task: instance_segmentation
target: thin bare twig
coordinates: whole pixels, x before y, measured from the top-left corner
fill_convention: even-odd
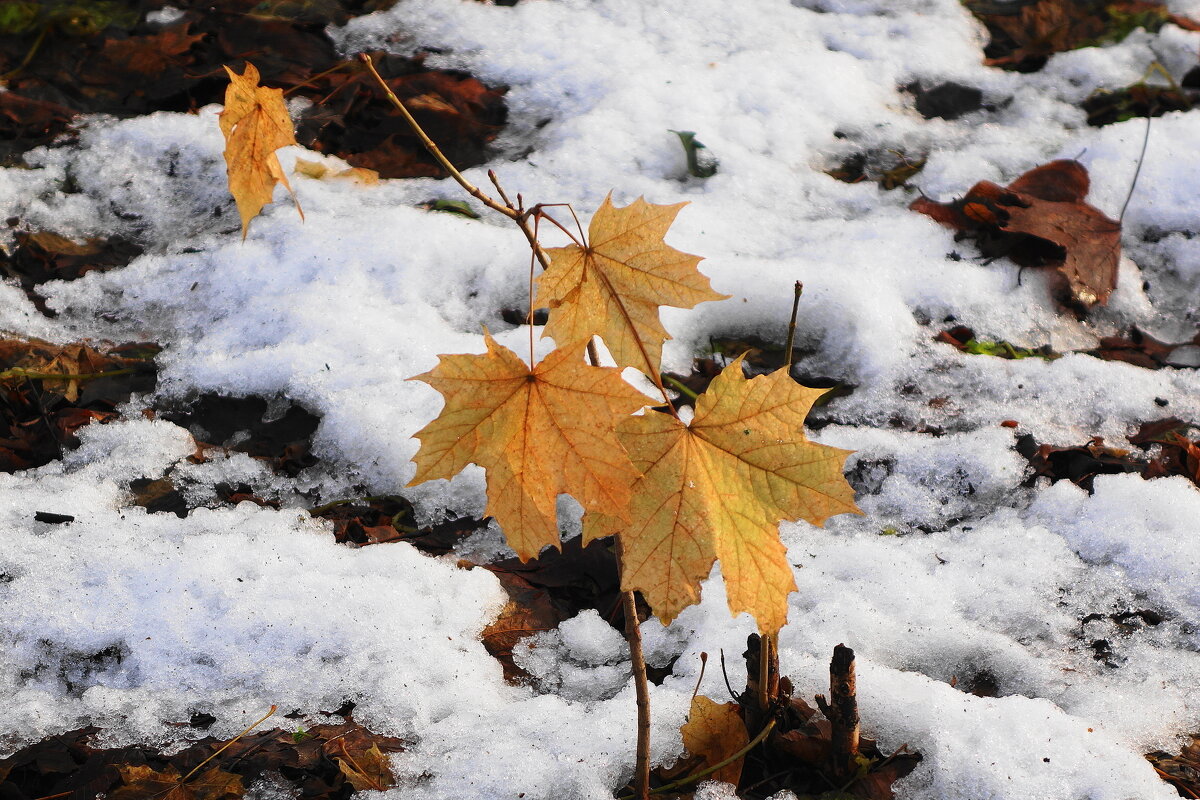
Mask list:
[[[793,350],[796,326],[797,315],[799,303],[803,290],[803,283],[797,279],[794,288],[794,300],[786,340],[784,355],[784,362],[783,366],[789,370],[789,375],[794,362],[793,355]]]
[[[184,784],[206,764],[215,758],[275,713],[277,709],[277,705],[272,705],[267,713],[242,731],[205,759],[188,773],[180,779],[179,784]]]
[[[505,203],[500,203],[485,193],[465,178],[462,174],[448,159],[415,119],[400,99],[396,96],[376,69],[370,55],[361,52],[359,59],[371,73],[391,103],[401,114],[411,129],[429,153],[466,192],[489,208],[513,220],[521,230],[543,269],[548,269],[550,265],[549,257],[537,241],[536,235],[529,223],[530,212],[520,208],[520,195],[515,207],[501,190]],[[498,180],[490,172],[488,177],[498,186]]]

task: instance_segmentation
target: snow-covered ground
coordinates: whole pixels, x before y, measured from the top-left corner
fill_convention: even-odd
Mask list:
[[[1117,447],[1137,424],[1171,415],[1200,424],[1200,375],[1190,369],[1152,371],[1077,354],[1052,362],[968,356],[932,338],[951,323],[1018,345],[1079,349],[1133,325],[1172,342],[1192,337],[1200,314],[1200,239],[1194,238],[1200,170],[1200,113],[1171,114],[1154,121],[1137,191],[1126,213],[1121,282],[1109,305],[1081,323],[1053,307],[1044,276],[1001,260],[985,266],[945,228],[905,208],[916,192],[838,182],[824,173],[855,152],[894,150],[929,160],[912,184],[944,200],[985,179],[1005,183],[1048,159],[1078,157],[1092,173],[1090,202],[1115,218],[1132,181],[1146,123],[1139,119],[1093,130],[1076,104],[1096,89],[1128,86],[1156,59],[1178,78],[1196,61],[1200,35],[1175,28],[1052,57],[1043,71],[1021,75],[982,66],[983,27],[955,0],[690,0],[525,0],[511,9],[462,0],[403,0],[391,10],[354,20],[333,36],[347,50],[437,48],[430,62],[508,86],[509,121],[492,162],[467,174],[483,186],[487,166],[530,202],[570,203],[585,216],[612,190],[617,201],[688,202],[670,236],[732,300],[662,313],[670,332],[664,364],[683,372],[714,335],[782,337],[795,279],[805,282],[797,339],[813,353],[800,367],[858,387],[829,407],[815,441],[855,450],[864,516],[782,526],[799,585],[779,646],[783,668],[804,695],[823,690],[831,647],[842,641],[858,652],[863,721],[885,752],[906,743],[926,760],[897,787],[900,798],[1116,800],[1176,797],[1141,755],[1200,730],[1200,492],[1183,478],[1099,477],[1093,496],[1066,482],[1029,488],[1007,419],[1046,444],[1079,445],[1098,435]],[[0,215],[70,236],[126,234],[147,242],[148,252],[124,269],[42,287],[58,318],[45,320],[14,285],[0,286],[0,328],[50,339],[153,340],[163,344],[159,400],[209,391],[291,398],[322,417],[314,446],[323,463],[292,481],[240,456],[189,466],[192,439],[185,429],[140,414],[156,398],[134,398],[122,421],[83,430],[83,447],[42,468],[0,477],[0,751],[91,722],[113,740],[176,741],[191,711],[212,712],[215,735],[232,735],[272,704],[314,713],[354,699],[360,722],[413,743],[395,758],[400,798],[601,799],[628,778],[633,760],[634,704],[619,637],[591,611],[538,638],[523,656],[542,690],[508,685],[477,639],[506,599],[493,576],[397,544],[349,550],[298,506],[296,487],[332,500],[357,492],[395,492],[413,476],[414,433],[440,410],[439,394],[406,378],[432,368],[438,353],[482,352],[481,325],[512,347],[527,333],[500,320],[500,310],[524,306],[529,253],[508,221],[423,212],[418,202],[462,196],[452,182],[292,180],[308,220],[281,202],[253,223],[247,240],[212,208],[228,203],[216,109],[88,124],[77,146],[31,153],[33,169],[0,171]],[[673,759],[702,652],[740,654],[753,621],[729,618],[719,580],[710,580],[703,600],[666,629],[652,619],[643,626],[654,657],[680,656],[673,675],[653,691],[655,760]],[[178,466],[197,487],[232,481],[276,488],[285,507],[200,509],[184,520],[134,507],[127,483]],[[456,479],[405,490],[426,520],[483,510],[483,474],[473,468]],[[903,85],[975,85],[989,107],[953,121],[921,118]],[[715,177],[689,179],[676,130],[693,130],[721,162]],[[1130,631],[1091,616],[1144,609],[1165,619]],[[32,522],[34,509],[74,514],[70,526]],[[707,671],[702,691],[722,697],[720,670]],[[977,680],[994,681],[998,698],[964,692]],[[1106,662],[1088,645],[1102,638],[1112,647]]]

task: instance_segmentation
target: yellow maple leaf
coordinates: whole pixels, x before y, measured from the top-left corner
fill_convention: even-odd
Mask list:
[[[451,478],[471,462],[487,470],[488,514],[497,520],[512,547],[523,560],[535,557],[545,545],[559,545],[555,500],[560,492],[572,495],[586,510],[605,511],[619,521],[627,518],[631,487],[638,474],[616,435],[615,427],[622,418],[649,403],[647,398],[621,379],[619,369],[588,366],[582,359],[584,343],[554,350],[531,369],[512,351],[499,345],[488,335],[486,355],[443,355],[435,369],[411,379],[424,381],[443,394],[446,403],[439,416],[415,435],[422,443],[414,459],[418,469],[411,485],[438,478]]]
[[[355,791],[384,791],[395,785],[395,777],[391,770],[388,756],[384,754],[376,744],[372,744],[369,748],[360,750],[355,757],[345,745],[341,749],[344,756],[334,758],[340,770]]]
[[[610,194],[591,219],[587,245],[547,249],[552,264],[539,278],[535,306],[552,308],[544,333],[562,346],[600,335],[618,365],[634,368],[654,377],[659,374],[663,342],[670,337],[659,320],[659,305],[691,308],[704,301],[728,298],[712,290],[708,279],[695,268],[701,259],[667,246],[663,239],[683,204],[654,205],[641,198],[622,208],[613,207]]]
[[[291,188],[276,155],[278,148],[297,144],[281,90],[258,86],[259,72],[247,61],[244,73],[240,75],[225,67],[231,81],[226,93],[224,110],[219,116],[219,124],[226,141],[225,156],[230,191],[236,201],[241,219],[244,240],[250,222],[272,198],[275,185],[280,181],[291,194]],[[293,193],[293,199],[303,220],[303,212]]]
[[[737,753],[749,743],[749,737],[737,703],[720,704],[704,696],[696,695],[693,699],[687,720],[681,728],[683,743],[688,752],[703,759],[702,768],[714,766]],[[742,772],[743,760],[739,758],[712,774],[711,779],[737,785]]]
[[[731,612],[750,612],[764,635],[778,631],[787,619],[787,595],[797,587],[777,530],[779,521],[803,519],[818,525],[837,513],[860,513],[841,471],[849,451],[809,442],[803,434],[803,423],[813,403],[825,391],[799,386],[784,369],[746,380],[739,357],[724,370],[697,401],[694,419],[688,427],[672,416],[654,412],[625,419],[616,430],[642,477],[634,484],[629,523],[602,513],[588,514],[583,524],[586,541],[617,533],[623,540],[622,589],[639,590],[665,625],[684,608],[699,601],[701,580],[709,575],[714,559],[720,559]]]

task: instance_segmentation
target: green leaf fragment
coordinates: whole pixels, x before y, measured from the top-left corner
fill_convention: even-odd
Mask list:
[[[691,131],[678,131],[672,130],[679,138],[684,149],[689,175],[702,179],[712,177],[718,170],[718,161],[705,145],[696,139],[695,132]]]
[[[427,210],[441,212],[452,213],[474,219],[478,219],[479,215],[473,210],[467,202],[458,200],[450,200],[441,199],[428,202],[424,206]]]
[[[38,20],[39,4],[35,2],[25,2],[13,0],[6,2],[0,2],[0,35],[22,35],[34,30]]]
[[[1027,358],[1039,358],[1050,361],[1060,358],[1061,354],[1054,351],[1048,346],[1043,346],[1036,348],[1017,347],[1006,341],[993,341],[979,340],[972,338],[965,342],[960,349],[968,354],[987,355],[1015,360]]]

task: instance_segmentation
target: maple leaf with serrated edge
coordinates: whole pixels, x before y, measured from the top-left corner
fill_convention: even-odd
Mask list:
[[[150,797],[156,800],[237,800],[244,795],[242,777],[238,774],[226,772],[215,766],[185,781],[177,769],[169,764],[162,773],[144,765],[118,765],[117,769],[124,784],[107,795],[110,800],[145,800]]]
[[[243,240],[247,234],[250,221],[271,201],[276,182],[293,192],[276,155],[278,148],[297,144],[281,90],[258,86],[259,72],[248,61],[242,76],[225,67],[231,81],[226,93],[224,110],[219,116],[219,124],[226,141],[225,156],[230,191],[235,199],[241,219]],[[303,212],[293,193],[293,200],[303,220]]]
[[[373,743],[367,750],[361,750],[355,757],[346,747],[342,748],[343,757],[334,758],[340,770],[355,791],[384,791],[395,784],[395,778],[391,770],[388,757]]]
[[[750,612],[764,635],[778,631],[786,621],[788,593],[797,590],[792,569],[778,535],[779,521],[804,519],[816,525],[839,513],[860,513],[841,470],[849,451],[809,442],[803,434],[803,423],[814,401],[826,391],[797,385],[785,369],[746,380],[740,357],[723,370],[697,402],[694,420],[687,426],[674,417],[656,411],[624,419],[616,431],[642,476],[634,483],[629,522],[600,513],[589,513],[584,520],[585,542],[619,532],[623,540],[622,590],[639,590],[665,625],[700,598],[700,581],[707,577],[715,558],[721,562],[731,612]]]
[[[701,694],[693,697],[687,720],[680,730],[685,749],[690,753],[703,759],[702,769],[715,766],[743,749],[749,743],[749,737],[737,703],[718,703]],[[712,774],[711,779],[737,785],[743,768],[743,759],[738,759]]]
[[[522,561],[534,558],[546,545],[559,545],[556,511],[557,494],[566,493],[574,497],[587,511],[603,512],[618,520],[627,520],[632,485],[638,474],[614,431],[618,422],[650,401],[623,380],[618,369],[589,366],[582,361],[584,343],[554,350],[532,369],[511,350],[499,345],[488,334],[486,355],[442,355],[435,369],[410,379],[426,382],[442,394],[446,403],[440,415],[415,435],[422,443],[414,460],[418,468],[411,485],[438,478],[451,478],[471,462],[487,471],[488,515],[494,517]]]
[[[587,340],[593,335],[601,336],[618,366],[634,368],[654,377],[660,373],[662,343],[670,337],[659,320],[659,305],[691,308],[701,302],[728,298],[712,290],[708,279],[695,268],[702,258],[684,253],[665,244],[664,237],[684,203],[657,206],[639,198],[626,207],[614,208],[610,194],[596,212],[589,225],[588,244],[546,249],[552,264],[538,279],[534,307],[548,307],[552,310],[543,334],[551,337],[561,346]]]

